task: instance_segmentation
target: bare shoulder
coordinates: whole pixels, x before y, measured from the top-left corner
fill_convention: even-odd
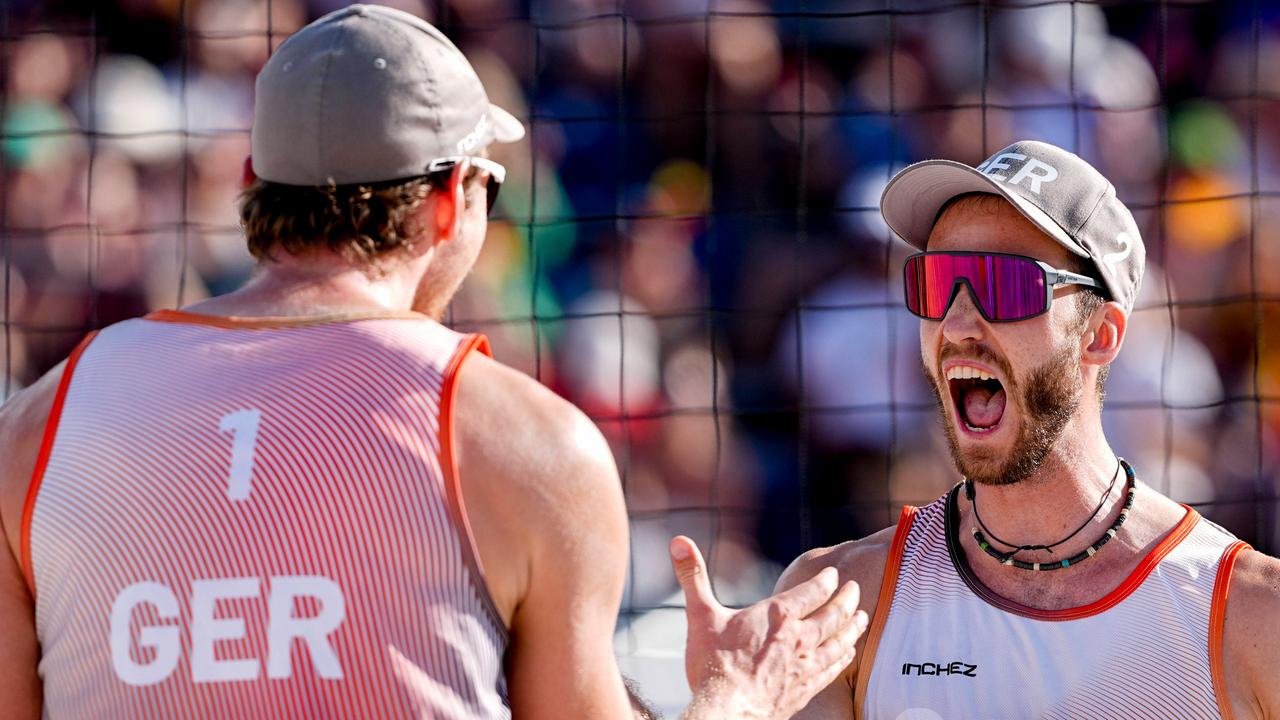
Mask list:
[[[626,697],[614,660],[611,641],[625,580],[628,547],[627,518],[617,471],[608,444],[588,417],[536,381],[483,355],[475,354],[459,370],[454,418],[459,479],[490,595],[512,635],[505,662],[513,714],[520,717],[622,717]]]
[[[519,492],[519,486],[540,491],[554,490],[555,485],[568,485],[578,491],[582,482],[616,486],[616,469],[609,447],[593,422],[577,408],[533,379],[477,352],[459,370],[456,421],[457,438],[462,444],[460,460],[516,476],[506,478],[506,486]],[[597,474],[565,471],[578,469],[597,470]]]
[[[10,546],[17,552],[23,507],[49,413],[52,407],[66,362],[52,369],[33,385],[17,393],[0,407],[0,456],[6,460],[0,464],[0,521]]]
[[[1280,718],[1280,677],[1274,669],[1280,654],[1280,560],[1252,550],[1244,550],[1238,557],[1231,576],[1224,629],[1224,662],[1230,698],[1237,718]]]
[[[510,624],[527,597],[536,577],[543,583],[568,582],[567,574],[587,565],[595,565],[599,581],[622,586],[627,556],[627,518],[617,471],[609,446],[593,422],[578,409],[531,378],[476,352],[459,369],[454,415],[454,449],[463,498],[489,589],[501,616]]]
[[[835,567],[840,574],[841,582],[852,580],[859,584],[861,597],[860,607],[869,613],[873,612],[896,527],[888,527],[864,538],[827,547],[810,550],[800,556],[784,571],[777,584],[776,591],[785,590],[809,579],[826,567]]]

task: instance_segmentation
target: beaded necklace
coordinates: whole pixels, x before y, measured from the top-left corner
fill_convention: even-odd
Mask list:
[[[1114,524],[1108,529],[1098,541],[1073,557],[1060,561],[1045,563],[1031,563],[1012,557],[1021,551],[1045,549],[1052,552],[1051,548],[1068,540],[1085,527],[1092,518],[1068,537],[1052,545],[1017,546],[995,539],[1005,545],[1009,545],[1014,548],[1006,553],[994,549],[980,530],[976,527],[972,528],[974,539],[985,552],[1002,564],[1025,570],[1046,571],[1064,568],[1077,564],[1092,556],[1116,535],[1126,520],[1134,503],[1136,484],[1135,474],[1131,466],[1119,457],[1117,473],[1122,466],[1127,476],[1126,489],[1126,499],[1122,510]],[[966,478],[964,482],[966,497],[973,506],[975,517],[982,526],[981,520],[977,513],[973,481]],[[1103,499],[1103,504],[1110,493],[1110,489]],[[1094,515],[1101,509],[1101,502]],[[1113,475],[1113,486],[1116,479]]]

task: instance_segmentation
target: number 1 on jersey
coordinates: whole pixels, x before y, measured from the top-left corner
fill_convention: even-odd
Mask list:
[[[256,409],[243,409],[227,414],[221,419],[219,427],[221,431],[231,433],[233,438],[228,491],[228,497],[232,500],[246,500],[250,494],[256,447],[262,412]]]

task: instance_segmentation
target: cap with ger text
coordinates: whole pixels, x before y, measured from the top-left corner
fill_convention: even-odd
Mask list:
[[[475,154],[492,142],[512,142],[524,136],[524,126],[509,113],[491,103],[472,66],[454,44],[427,22],[410,14],[386,7],[357,4],[325,15],[290,36],[263,66],[256,83],[255,114],[251,138],[254,173],[261,179],[282,184],[311,186],[371,183],[423,175],[432,159]]]
[[[892,178],[881,196],[881,212],[888,226],[909,244],[924,250],[938,213],[947,201],[961,194],[977,192],[997,194],[1005,198],[1035,225],[1074,254],[1090,259],[1111,298],[1130,312],[1141,285],[1145,264],[1145,247],[1130,210],[1117,198],[1114,186],[1091,165],[1073,153],[1047,143],[1029,140],[1012,143],[976,167],[949,160],[926,160],[908,166]]]

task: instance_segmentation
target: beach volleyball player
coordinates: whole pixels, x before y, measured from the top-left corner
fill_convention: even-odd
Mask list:
[[[921,359],[934,391],[956,468],[965,480],[927,507],[905,509],[897,526],[858,541],[809,552],[797,560],[778,583],[784,589],[832,563],[862,587],[862,607],[874,616],[854,663],[798,717],[915,720],[946,718],[1276,718],[1280,710],[1280,562],[1250,549],[1222,529],[1139,481],[1143,470],[1118,457],[1103,432],[1100,414],[1108,365],[1120,351],[1144,270],[1144,245],[1130,214],[1104,176],[1074,154],[1041,142],[1018,142],[974,168],[940,159],[910,165],[891,180],[882,198],[882,212],[891,229],[922,252],[905,261],[906,304],[920,319]]]
[[[0,699],[4,718],[252,717],[619,718],[633,713],[611,650],[628,554],[626,517],[613,459],[597,430],[582,414],[532,380],[488,358],[483,338],[455,334],[435,321],[477,257],[503,169],[483,156],[487,144],[518,139],[524,128],[489,99],[464,56],[434,28],[407,13],[354,5],[318,20],[287,40],[259,74],[252,142],[255,179],[245,192],[241,215],[258,270],[246,286],[226,296],[114,325],[86,339],[69,359],[0,410],[0,510],[6,543],[0,554]],[[865,622],[851,583],[838,588],[833,569],[786,595],[735,613],[716,604],[695,546],[677,538],[672,557],[689,600],[693,718],[766,718],[787,716],[846,667]]]

